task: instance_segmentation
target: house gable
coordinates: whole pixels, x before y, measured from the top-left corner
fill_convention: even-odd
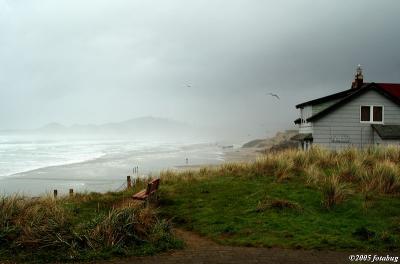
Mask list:
[[[335,111],[339,108],[348,103],[367,92],[372,90],[375,91],[388,99],[398,105],[400,105],[400,99],[392,93],[390,93],[385,89],[379,86],[378,84],[374,83],[370,83],[343,98],[339,100],[335,103],[307,119],[308,122],[314,122],[319,119],[323,117],[331,112]]]
[[[312,114],[315,115],[324,110],[340,101],[342,99],[335,99],[333,100],[317,104],[312,106]]]

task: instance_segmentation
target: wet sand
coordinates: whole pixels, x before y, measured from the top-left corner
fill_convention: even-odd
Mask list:
[[[235,149],[224,149],[223,151],[223,155],[224,163],[243,162],[251,162],[256,161],[256,159],[262,155],[256,148],[237,148]],[[187,165],[175,166],[174,169],[181,170],[194,170],[199,169],[203,167],[211,167],[218,166],[218,164],[189,164],[191,165]]]

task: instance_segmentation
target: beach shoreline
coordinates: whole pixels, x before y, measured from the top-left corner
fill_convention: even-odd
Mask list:
[[[225,148],[217,144],[205,143],[180,146],[176,150],[164,151],[156,151],[119,153],[111,155],[106,155],[93,159],[76,163],[45,167],[15,174],[0,178],[0,193],[8,195],[17,193],[32,196],[41,195],[52,192],[56,188],[61,195],[67,193],[69,189],[73,189],[77,192],[93,191],[102,192],[119,190],[125,187],[126,176],[130,175],[133,179],[139,177],[146,177],[159,174],[157,173],[167,170],[194,170],[203,167],[215,166],[227,162],[246,162],[255,160],[258,155],[256,151],[242,148]],[[132,169],[138,165],[138,171],[134,173]]]

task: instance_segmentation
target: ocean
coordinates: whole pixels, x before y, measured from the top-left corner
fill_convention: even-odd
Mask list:
[[[61,194],[67,192],[71,187],[77,191],[95,191],[102,192],[123,188],[127,174],[133,177],[144,177],[157,174],[162,170],[189,165],[208,164],[217,164],[223,161],[223,151],[217,144],[205,142],[153,141],[119,139],[70,137],[66,138],[61,136],[46,136],[23,134],[0,134],[0,193],[5,194],[18,193],[28,195],[36,195],[49,193],[56,188]],[[133,168],[139,166],[139,171],[133,174]],[[189,164],[185,163],[187,157]]]

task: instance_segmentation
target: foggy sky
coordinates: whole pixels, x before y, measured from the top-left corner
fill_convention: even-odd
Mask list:
[[[103,123],[150,115],[174,119],[196,125],[233,127],[245,133],[264,133],[292,127],[297,114],[294,104],[349,88],[357,64],[363,64],[365,81],[386,82],[400,82],[400,32],[399,1],[354,0],[350,1],[312,0],[293,1],[239,0],[142,0],[83,0],[0,0],[0,129],[38,127],[53,121],[69,125],[76,123]],[[268,92],[279,93],[281,100],[268,96]]]

